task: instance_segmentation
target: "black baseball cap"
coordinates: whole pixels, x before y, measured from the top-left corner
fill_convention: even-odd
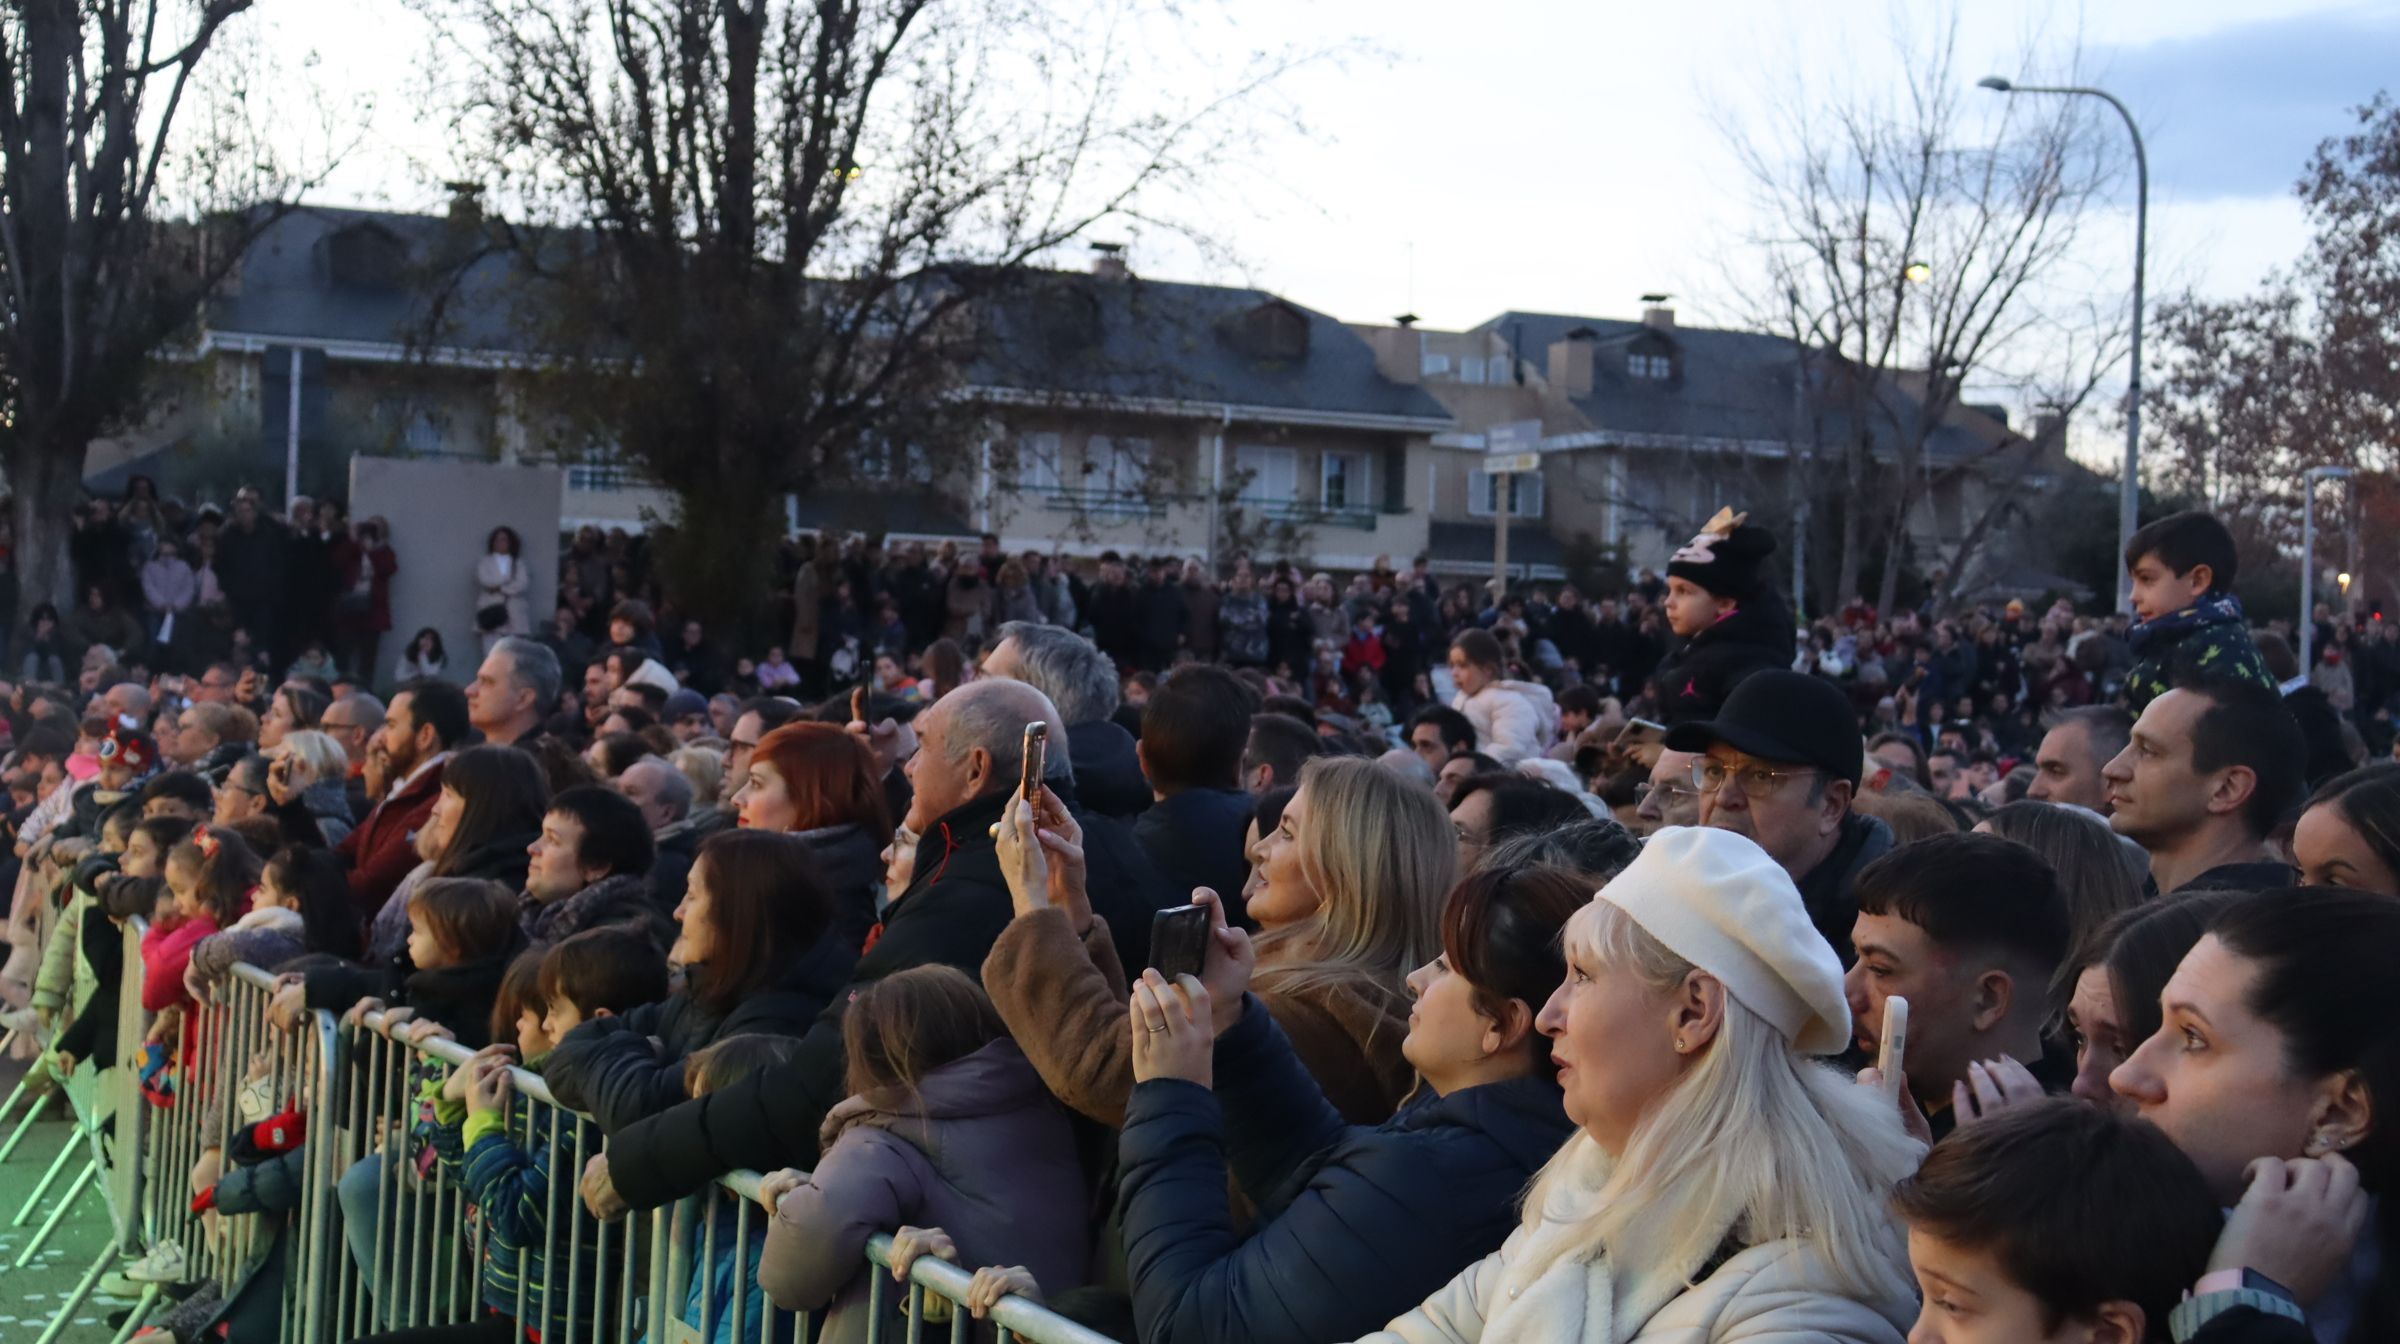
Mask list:
[[[1720,742],[1763,761],[1810,766],[1856,786],[1861,777],[1864,752],[1856,714],[1847,697],[1834,683],[1792,670],[1766,670],[1743,678],[1728,695],[1713,720],[1677,724],[1668,731],[1664,745],[1673,750],[1698,754]]]

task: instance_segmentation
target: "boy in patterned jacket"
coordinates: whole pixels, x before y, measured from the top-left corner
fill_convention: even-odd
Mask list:
[[[2278,688],[2253,642],[2239,598],[2233,592],[2238,563],[2233,539],[2223,523],[2206,512],[2188,511],[2157,520],[2137,530],[2125,550],[2125,560],[2132,577],[2132,600],[2136,621],[2126,635],[2137,659],[2126,681],[2127,706],[2137,716],[2151,700],[2185,678],[2235,679]]]

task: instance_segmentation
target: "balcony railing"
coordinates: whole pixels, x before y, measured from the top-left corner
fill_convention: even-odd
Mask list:
[[[1017,493],[1025,498],[1037,501],[1045,507],[1097,516],[1127,518],[1159,518],[1165,515],[1169,504],[1187,501],[1184,495],[1132,493],[1111,490],[1029,486],[1020,488]]]
[[[1326,505],[1318,502],[1302,501],[1241,499],[1237,507],[1256,512],[1266,520],[1315,526],[1331,526],[1366,531],[1375,530],[1379,517],[1404,515],[1408,510],[1372,507],[1363,505]]]

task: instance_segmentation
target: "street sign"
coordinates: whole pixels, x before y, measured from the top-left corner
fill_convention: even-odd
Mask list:
[[[1487,429],[1484,436],[1486,451],[1492,453],[1525,452],[1538,448],[1542,437],[1542,428],[1540,420],[1526,420],[1493,425]]]
[[[1539,453],[1523,452],[1508,455],[1487,457],[1483,470],[1491,474],[1525,474],[1539,472],[1541,457]]]

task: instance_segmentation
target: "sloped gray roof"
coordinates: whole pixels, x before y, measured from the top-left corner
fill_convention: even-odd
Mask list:
[[[993,296],[978,301],[978,349],[968,380],[1030,394],[1176,400],[1334,414],[1410,417],[1448,424],[1449,414],[1421,389],[1382,378],[1369,345],[1340,321],[1258,290],[1139,279],[1109,280],[1078,272],[1026,271],[979,275]],[[511,356],[538,354],[511,313],[518,286],[516,254],[444,216],[307,205],[270,221],[244,256],[239,283],[211,300],[206,319],[211,330],[285,340],[433,346]],[[398,264],[366,283],[334,259],[346,247],[394,258]]]
[[[1410,417],[1449,424],[1450,414],[1421,388],[1388,380],[1377,371],[1374,350],[1351,328],[1329,316],[1255,289],[1126,278],[1113,280],[1076,272],[1045,272],[984,307],[982,331],[987,337],[970,377],[979,384],[1023,390],[1116,398],[1162,399],[1331,413]]]
[[[238,286],[211,299],[206,320],[213,331],[313,342],[351,342],[406,345],[425,336],[442,346],[501,354],[533,354],[511,319],[512,253],[485,247],[476,233],[441,216],[303,205],[270,222],[244,255]],[[344,239],[373,243],[378,236],[390,240],[400,265],[389,284],[360,283],[337,276],[332,255]],[[438,295],[441,306],[438,326],[429,324]]]
[[[1848,441],[1850,415],[1842,399],[1816,392],[1812,403],[1795,395],[1802,373],[1801,348],[1787,338],[1768,334],[1686,326],[1654,328],[1639,321],[1510,311],[1473,328],[1513,343],[1519,358],[1544,369],[1550,346],[1578,331],[1588,331],[1599,346],[1590,393],[1569,399],[1595,429],[1626,434],[1785,442],[1818,432],[1829,445]],[[1996,424],[1976,414],[1955,410],[1926,442],[1929,458],[1948,462],[1989,449]],[[1677,354],[1677,377],[1666,381],[1631,377],[1623,353],[1642,337],[1664,338]],[[1889,409],[1877,416],[1873,431],[1879,443],[1892,439],[1896,425],[1912,426],[1920,405],[1896,379],[1879,391]]]

